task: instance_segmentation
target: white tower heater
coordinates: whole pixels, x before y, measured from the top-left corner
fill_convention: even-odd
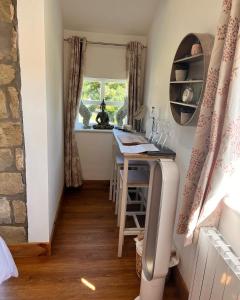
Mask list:
[[[170,257],[172,247],[173,235],[178,193],[179,179],[179,173],[176,163],[172,160],[163,159],[154,165],[150,177],[150,187],[148,198],[148,203],[146,215],[145,234],[143,256],[143,266],[140,291],[140,295],[134,300],[162,300],[166,276],[168,272]]]

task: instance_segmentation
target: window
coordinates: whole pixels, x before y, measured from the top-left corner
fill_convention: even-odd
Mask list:
[[[106,79],[92,78],[85,77],[83,83],[83,87],[82,91],[81,100],[91,113],[90,125],[97,123],[95,120],[98,112],[100,111],[100,105],[103,99],[105,99],[106,106],[106,110],[108,113],[111,125],[117,125],[116,114],[120,108],[124,105],[125,100],[127,96],[127,80]],[[79,114],[79,122],[82,123],[83,118]]]

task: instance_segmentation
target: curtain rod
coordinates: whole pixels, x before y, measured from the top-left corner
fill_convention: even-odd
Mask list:
[[[126,47],[127,47],[127,44],[112,43],[104,42],[99,42],[87,41],[87,44],[98,45],[111,46]],[[70,40],[70,38],[65,38],[64,41],[69,42]],[[146,48],[148,47],[144,46],[142,47]]]

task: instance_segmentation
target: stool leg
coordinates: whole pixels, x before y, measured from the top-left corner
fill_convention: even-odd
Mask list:
[[[124,233],[126,218],[126,212],[127,198],[128,188],[127,184],[128,180],[128,159],[124,158],[124,168],[122,186],[122,192],[120,214],[120,223],[119,234],[118,253],[118,257],[122,257],[122,250],[124,239]]]
[[[138,201],[139,199],[142,203],[143,201],[143,199],[142,194],[143,192],[140,187],[138,190]],[[140,211],[144,211],[144,204],[142,204],[144,203],[140,204]]]
[[[111,162],[112,167],[111,174],[110,183],[109,200],[112,200],[113,194],[113,181],[115,169],[116,157],[116,143],[114,137],[112,140],[112,164]]]
[[[122,185],[120,182],[119,193],[118,203],[117,218],[117,225],[119,228],[120,224],[121,211],[122,201]]]
[[[118,257],[122,257],[122,251],[124,240],[124,231],[126,219],[126,201],[123,200],[125,199],[121,199],[121,205],[119,213],[119,217],[120,216],[118,221],[119,225],[119,235],[118,252]],[[126,198],[122,196],[124,195],[123,194],[122,191],[121,190],[122,198]]]
[[[113,192],[112,199],[114,203],[116,200],[117,186],[117,182],[118,170],[119,168],[117,164],[115,163],[114,173],[113,180]]]
[[[110,184],[109,199],[110,200],[114,199],[113,198],[113,191],[114,177],[115,167],[115,163],[113,163],[112,171],[111,173]]]
[[[119,207],[120,191],[120,176],[119,171],[120,173],[120,168],[117,168],[117,188],[116,192],[115,207],[115,215],[119,214],[118,213]]]

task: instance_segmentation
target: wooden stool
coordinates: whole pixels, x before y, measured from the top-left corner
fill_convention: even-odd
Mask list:
[[[127,235],[137,235],[139,232],[145,230],[140,225],[137,218],[138,215],[145,215],[145,212],[127,212],[127,197],[123,197],[122,189],[123,179],[123,170],[120,170],[120,184],[119,207],[119,211],[120,219],[118,250],[118,257],[122,257],[122,249],[124,241],[124,236]],[[148,188],[149,184],[149,173],[144,170],[128,170],[128,174],[127,187],[129,188],[133,187],[134,188]],[[126,223],[126,216],[132,216],[136,227],[132,228],[127,228],[125,227]],[[122,199],[126,199],[125,201]]]
[[[133,190],[130,191],[128,188],[127,201],[127,205],[140,205],[140,211],[143,211],[144,208],[146,208],[146,198],[143,194],[142,189],[139,187],[132,187]],[[120,181],[121,175],[120,171],[121,172],[123,172],[123,166],[119,171],[119,173],[117,177],[117,187],[116,194],[115,209],[115,213],[117,216],[117,222],[118,228],[120,225],[120,216],[121,208],[119,202],[120,204],[121,198],[121,193],[120,195],[121,188],[120,184],[121,180]],[[143,165],[136,165],[136,167],[132,169],[130,166],[129,170],[137,170],[141,171],[140,167],[141,168],[145,170],[143,171],[148,171],[148,165],[144,164],[146,165],[141,164]],[[130,195],[130,193],[135,194],[135,199],[134,201]]]
[[[114,203],[119,197],[119,173],[122,168],[123,170],[124,160],[124,159],[122,155],[121,154],[117,154],[115,158],[114,164],[112,170],[111,176],[110,183],[109,200],[112,200]],[[130,161],[129,164],[129,169],[133,168],[137,168],[141,166],[148,167],[148,164],[144,161]],[[116,210],[115,213],[117,213]]]
[[[116,141],[114,141],[112,147],[112,163],[113,161],[112,168],[110,182],[109,196],[109,200],[114,200],[113,198],[114,194],[115,176],[117,167],[116,162],[117,164],[117,157],[122,157],[122,156],[117,149]],[[123,161],[123,158],[122,159]]]

